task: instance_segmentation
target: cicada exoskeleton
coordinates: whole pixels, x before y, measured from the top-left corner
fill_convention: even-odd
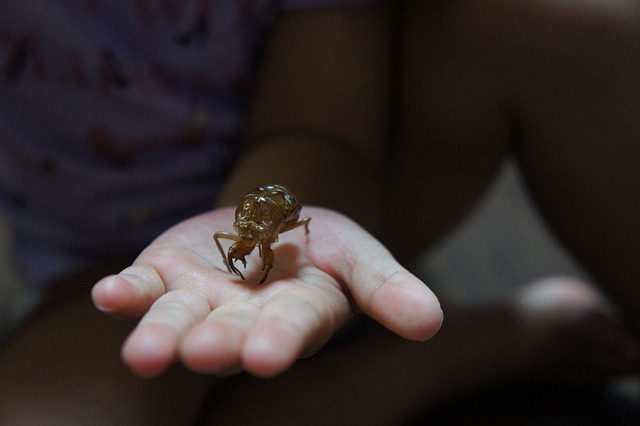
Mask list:
[[[236,234],[222,231],[216,232],[213,237],[228,270],[245,280],[244,276],[235,265],[235,261],[241,261],[246,269],[246,257],[258,246],[259,254],[263,261],[263,275],[259,284],[264,282],[273,266],[274,254],[271,248],[271,244],[277,241],[280,233],[304,226],[307,234],[309,232],[308,225],[311,219],[310,217],[299,219],[302,208],[291,191],[280,185],[266,185],[255,189],[243,196],[236,207],[234,227]],[[229,247],[226,257],[219,241],[220,238],[233,240],[235,242]]]

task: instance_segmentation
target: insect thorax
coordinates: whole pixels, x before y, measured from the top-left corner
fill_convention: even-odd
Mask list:
[[[236,212],[236,221],[251,221],[274,230],[289,216],[287,207],[280,204],[272,198],[263,196],[247,196],[239,206]]]
[[[238,235],[238,239],[246,243],[250,243],[255,244],[263,240],[270,240],[274,234],[273,230],[269,227],[263,224],[258,223],[252,220],[246,220],[238,219],[234,224],[234,229]]]

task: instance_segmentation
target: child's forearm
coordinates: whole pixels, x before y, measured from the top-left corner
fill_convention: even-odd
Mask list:
[[[265,54],[250,118],[247,124],[247,134],[245,150],[219,200],[219,205],[234,205],[245,192],[258,185],[277,183],[290,187],[302,203],[327,207],[344,213],[371,230],[375,229],[378,213],[378,190],[376,182],[388,136],[389,106],[389,82],[390,23],[388,10],[383,2],[374,6],[362,8],[331,8],[285,13],[280,17]]]
[[[281,135],[263,143],[246,153],[234,171],[218,201],[218,205],[235,205],[242,195],[249,190],[260,185],[279,183],[291,189],[302,204],[319,206],[334,209],[352,218],[370,231],[375,230],[379,214],[379,198],[380,192],[377,187],[376,171],[354,152],[340,142],[326,139],[321,135],[308,135],[300,134]]]

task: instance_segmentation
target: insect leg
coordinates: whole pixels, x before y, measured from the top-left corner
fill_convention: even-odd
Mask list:
[[[280,232],[286,232],[293,229],[303,226],[305,227],[305,234],[309,234],[309,229],[308,225],[311,220],[311,217],[306,217],[294,223],[287,224],[281,228]]]
[[[259,285],[265,282],[271,269],[273,268],[274,254],[271,248],[267,245],[262,249],[263,257],[262,255],[263,261],[263,275],[259,283]]]
[[[219,241],[219,238],[222,238],[231,240],[236,241],[236,236],[230,233],[222,231],[214,233],[213,238],[217,246],[223,260],[223,262],[226,266],[229,272],[234,272],[230,265]]]
[[[232,250],[230,248],[228,255],[228,265],[230,266],[229,271],[237,275],[243,280],[245,280],[245,278],[239,269],[236,267],[234,262],[237,260],[241,261],[245,269],[246,269],[246,261],[244,257],[240,259],[236,257]]]
[[[235,262],[241,261],[246,270],[247,263],[246,256],[250,255],[256,245],[247,245],[240,241],[236,241],[228,250],[227,260],[230,267],[231,272],[239,276],[244,280],[245,279],[243,275],[240,271],[235,265]]]

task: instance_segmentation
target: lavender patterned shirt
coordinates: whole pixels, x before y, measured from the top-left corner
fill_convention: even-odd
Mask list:
[[[239,152],[239,140],[252,87],[257,55],[274,15],[281,9],[341,4],[357,5],[367,0],[15,0],[0,4],[0,209],[14,224],[13,254],[29,285],[41,286],[64,273],[105,257],[138,251],[168,227],[185,218],[210,208]]]

